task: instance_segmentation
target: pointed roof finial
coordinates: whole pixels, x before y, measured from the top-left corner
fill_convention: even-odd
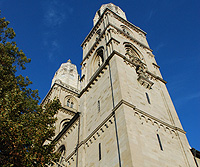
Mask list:
[[[125,20],[127,20],[125,13],[117,6],[112,3],[107,3],[109,4],[103,4],[100,8],[96,13],[94,18],[93,21],[94,27],[95,25],[101,17],[101,16],[104,12],[106,9],[107,8],[112,11],[119,16]]]
[[[71,63],[71,62],[70,58],[67,62]]]

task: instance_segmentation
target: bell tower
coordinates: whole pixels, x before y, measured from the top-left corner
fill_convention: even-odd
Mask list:
[[[94,26],[81,45],[83,49],[83,59],[81,63],[81,67],[82,73],[80,79],[75,65],[69,60],[65,63],[63,63],[53,77],[51,88],[41,105],[47,104],[49,100],[56,98],[60,99],[62,107],[57,116],[55,136],[50,142],[54,142],[56,151],[61,152],[61,159],[53,166],[62,167],[166,167],[195,167],[195,162],[190,151],[190,147],[183,129],[166,87],[166,82],[162,77],[151,48],[149,46],[146,37],[146,32],[128,21],[124,12],[116,5],[110,3],[104,5],[97,11],[93,20]]]
[[[80,113],[81,111],[80,122],[81,126],[80,131],[80,139],[84,147],[79,149],[79,165],[82,166],[142,166],[161,166],[165,167],[169,166],[184,167],[195,166],[188,142],[166,87],[166,82],[162,77],[151,48],[149,46],[146,37],[146,32],[128,21],[125,14],[119,7],[111,3],[104,5],[97,11],[93,20],[94,26],[81,45],[83,49],[82,73],[81,77],[80,106]]]

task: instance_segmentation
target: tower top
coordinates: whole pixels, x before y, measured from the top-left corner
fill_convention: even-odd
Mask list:
[[[63,84],[66,84],[73,87],[77,89],[79,89],[78,86],[78,74],[76,65],[72,64],[70,58],[66,63],[62,63],[60,67],[55,74],[52,80],[52,84],[51,85],[52,87],[55,82]]]
[[[107,8],[111,10],[118,15],[124,19],[127,20],[125,13],[126,12],[124,12],[117,6],[112,3],[107,3],[109,4],[103,4],[98,11],[97,11],[93,20],[93,24],[95,25],[98,21],[101,16],[105,10]]]

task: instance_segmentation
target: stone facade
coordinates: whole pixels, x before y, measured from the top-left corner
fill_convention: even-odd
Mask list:
[[[52,86],[42,103],[43,105],[55,97],[59,98],[63,107],[57,115],[56,130],[56,137],[50,142],[56,142],[56,150],[62,153],[61,160],[54,166],[81,167],[147,167],[195,167],[195,162],[193,157],[184,131],[182,127],[172,102],[165,84],[166,84],[162,77],[155,59],[146,39],[146,33],[138,27],[127,21],[125,14],[120,8],[111,3],[101,6],[94,18],[94,26],[81,45],[83,49],[82,73],[80,79],[76,67],[70,60],[67,63],[63,63],[55,75],[52,81]]]

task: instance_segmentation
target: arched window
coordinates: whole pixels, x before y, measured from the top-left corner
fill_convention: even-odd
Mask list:
[[[59,163],[61,164],[65,161],[64,157],[65,159],[64,155],[65,157],[66,149],[64,145],[61,145],[59,149],[58,148],[58,152],[62,155],[61,156],[59,160]],[[59,165],[59,164],[58,163],[58,165]]]
[[[104,56],[104,47],[102,46],[98,48],[94,54],[94,55],[91,61],[91,65],[90,76],[91,76],[98,70],[96,69],[100,69],[98,68],[103,64],[105,59]]]
[[[77,110],[77,106],[78,107],[77,101],[73,96],[69,95],[65,97],[64,105],[66,106]]]
[[[104,61],[103,53],[104,53],[103,47],[99,48],[97,51],[97,55],[96,55],[98,58],[98,65],[100,68],[101,65]]]
[[[59,129],[60,131],[64,128],[69,124],[70,120],[69,118],[65,118],[67,119],[63,119],[60,123]]]
[[[67,121],[63,123],[62,128],[66,127],[68,125],[69,121]]]
[[[69,107],[73,108],[73,103],[74,105],[73,100],[71,97],[67,99],[67,104],[66,102],[67,107]]]
[[[62,153],[60,154],[64,156],[66,151],[66,149],[64,145],[61,145],[59,149],[58,148],[59,153]]]

